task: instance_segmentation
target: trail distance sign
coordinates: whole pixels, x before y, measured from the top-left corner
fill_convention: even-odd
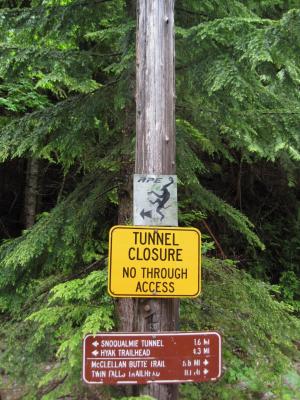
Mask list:
[[[121,226],[114,226],[110,231],[108,273],[108,293],[114,297],[149,297],[171,298],[182,297],[195,297],[199,295],[201,287],[200,279],[201,255],[200,247],[201,235],[196,228]]]
[[[221,376],[221,336],[216,332],[203,332],[199,333],[191,332],[165,332],[156,334],[142,333],[122,333],[87,335],[84,340],[83,347],[83,379],[86,383],[111,385],[126,384],[148,384],[153,382],[162,383],[197,382],[204,382],[213,381]]]

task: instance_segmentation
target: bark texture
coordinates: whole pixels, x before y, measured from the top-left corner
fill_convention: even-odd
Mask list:
[[[174,49],[174,0],[138,0],[137,56],[136,124],[137,133],[136,146],[135,172],[139,174],[174,174],[176,166],[175,161],[175,116]],[[135,308],[136,314],[134,329],[139,332],[151,332],[170,331],[178,329],[178,316],[179,304],[178,300],[166,299],[141,299],[136,302]],[[140,388],[140,394],[148,394],[159,400],[176,400],[178,395],[178,389],[177,385],[150,384]]]
[[[121,298],[117,300],[118,329],[118,331],[123,332],[132,332],[134,329],[134,322],[135,312],[134,307],[135,303],[135,299],[131,298]],[[132,174],[128,178],[128,181],[124,183],[119,194],[120,201],[118,217],[118,225],[125,225],[129,223],[132,219]],[[130,167],[131,173],[132,173],[132,169]]]
[[[119,191],[119,200],[118,223],[120,225],[132,224],[132,215],[133,203],[132,194],[133,190],[132,186],[132,177],[134,170],[134,166],[132,160],[132,154],[126,154],[126,152],[121,155],[122,173],[124,181]],[[116,329],[120,332],[132,332],[134,329],[134,319],[136,315],[136,300],[133,298],[119,298],[116,302],[116,311],[118,324]],[[134,96],[136,87],[133,72],[132,80],[129,84],[129,91],[131,95],[127,106],[125,112],[126,117],[123,129],[123,137],[124,149],[129,148],[128,143],[131,141],[135,123],[135,100]],[[126,0],[126,6],[129,18],[135,18],[136,14],[136,0]],[[138,392],[134,386],[125,385],[121,390],[128,396],[132,396]]]
[[[27,163],[26,180],[25,194],[24,205],[24,224],[26,229],[34,225],[37,209],[38,182],[39,174],[39,161],[36,159],[28,159]]]
[[[136,145],[136,173],[170,174],[175,173],[175,126],[174,101],[175,95],[174,72],[174,0],[139,0],[138,7],[137,52],[137,74],[136,117],[137,140]]]

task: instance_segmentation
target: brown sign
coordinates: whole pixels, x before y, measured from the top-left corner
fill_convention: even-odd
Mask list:
[[[124,384],[147,384],[152,382],[163,383],[198,382],[213,381],[221,376],[221,336],[216,332],[203,332],[199,333],[191,332],[166,332],[157,334],[144,333],[122,333],[87,335],[84,340],[83,349],[83,379],[86,383],[111,385]]]

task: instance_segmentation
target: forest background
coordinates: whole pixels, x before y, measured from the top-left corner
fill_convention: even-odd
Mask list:
[[[107,241],[109,228],[117,223],[120,209],[130,196],[130,185],[134,162],[135,132],[135,44],[136,17],[134,0],[0,0],[0,237],[0,397],[5,399],[12,395],[21,399],[125,399],[123,389],[86,387],[81,380],[81,344],[84,334],[112,330],[117,328],[115,301],[106,294]],[[265,399],[300,400],[300,323],[300,197],[300,5],[298,0],[177,0],[175,5],[176,19],[176,96],[177,169],[180,225],[198,227],[204,235],[203,254],[203,292],[199,299],[181,301],[181,330],[218,330],[223,336],[223,376],[217,383],[180,385],[181,399]]]

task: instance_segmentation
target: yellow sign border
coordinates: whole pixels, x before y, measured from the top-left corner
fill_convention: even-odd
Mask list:
[[[119,298],[194,298],[198,297],[201,292],[201,232],[197,228],[189,227],[178,227],[156,226],[142,226],[116,225],[111,228],[109,232],[109,242],[108,265],[108,292],[112,297]],[[199,249],[197,262],[198,268],[198,285],[196,293],[183,295],[183,294],[176,295],[150,294],[139,294],[135,293],[131,294],[121,294],[115,293],[111,290],[112,282],[112,273],[113,275],[111,259],[112,260],[113,243],[113,239],[112,237],[115,230],[135,230],[139,231],[144,230],[152,230],[183,231],[191,231],[195,232],[198,236]]]

